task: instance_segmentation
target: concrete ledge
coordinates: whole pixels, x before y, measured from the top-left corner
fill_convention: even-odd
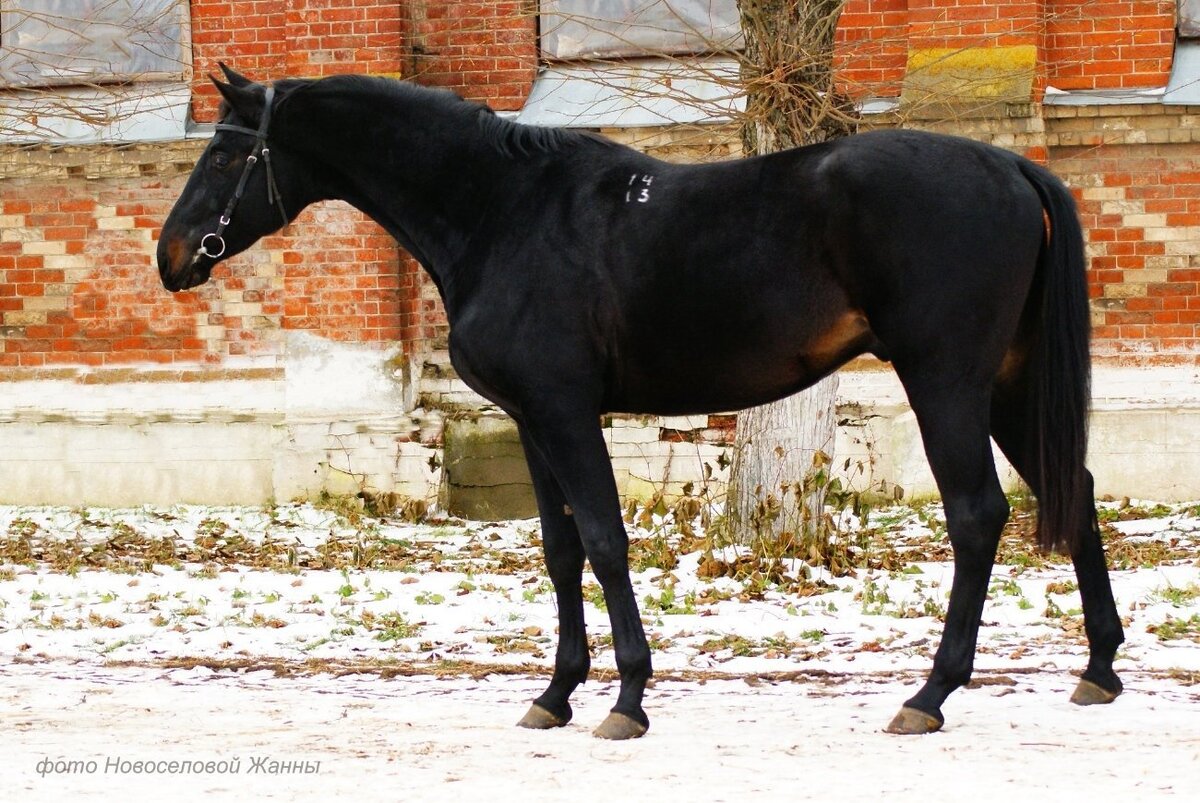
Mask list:
[[[353,406],[358,386],[348,382],[309,405],[285,378],[226,381],[80,384],[61,380],[0,383],[0,503],[133,505],[174,503],[253,504],[319,493],[393,492],[430,501],[438,497],[444,478],[442,461],[455,462],[449,473],[462,488],[464,505],[497,504],[467,497],[490,485],[503,501],[529,500],[528,478],[514,430],[490,460],[469,465],[442,451],[445,414],[435,410],[402,410],[405,393],[391,389],[370,369],[378,393],[370,406]],[[1168,500],[1200,500],[1200,367],[1125,368],[1100,366],[1095,369],[1090,465],[1097,480],[1097,493]],[[841,373],[836,467],[850,461],[847,480],[863,490],[885,482],[902,486],[909,495],[935,495],[916,422],[894,373],[885,368]],[[712,422],[726,417],[669,417],[611,416],[604,432],[621,492],[640,499],[658,492],[679,493],[689,484],[719,492],[727,479],[730,431]],[[507,420],[494,413],[481,418],[487,429],[513,427]],[[532,509],[504,510],[494,507],[478,516],[532,515]],[[315,370],[294,374],[314,384],[326,372]],[[1015,486],[1017,477],[998,459],[1005,484]],[[387,356],[377,352],[374,360],[382,366]]]

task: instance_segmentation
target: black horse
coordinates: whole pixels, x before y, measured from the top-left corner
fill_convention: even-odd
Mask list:
[[[929,461],[944,503],[956,568],[942,640],[929,679],[889,725],[892,732],[924,733],[942,726],[941,703],[968,681],[992,563],[1009,509],[995,471],[988,437],[994,438],[1040,501],[1039,538],[1042,547],[1066,549],[1075,563],[1091,652],[1073,702],[1108,703],[1123,689],[1111,666],[1123,633],[1110,588],[1085,458],[1090,367],[1089,320],[1082,234],[1070,193],[1050,172],[1010,152],[969,140],[909,131],[881,131],[761,157],[702,165],[670,165],[588,133],[521,126],[447,92],[391,80],[349,76],[258,85],[227,69],[222,120],[162,230],[157,256],[162,283],[173,292],[203,284],[218,261],[243,251],[314,202],[340,198],[372,217],[418,259],[437,284],[449,319],[451,361],[466,383],[513,416],[519,427],[540,510],[546,564],[557,595],[560,629],[553,679],[520,724],[534,729],[561,726],[573,715],[567,698],[590,671],[580,579],[586,557],[603,588],[611,620],[621,685],[617,703],[595,734],[613,739],[641,736],[649,725],[641,704],[652,663],[627,570],[627,535],[599,421],[603,412],[682,414],[732,410],[776,400],[808,386],[855,356],[870,353],[892,362],[918,419]]]

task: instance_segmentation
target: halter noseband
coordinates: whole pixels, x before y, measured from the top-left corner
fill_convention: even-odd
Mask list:
[[[220,258],[227,250],[222,234],[231,221],[232,215],[243,194],[251,173],[260,155],[266,167],[267,179],[268,202],[276,206],[281,215],[284,226],[288,225],[288,219],[281,195],[276,184],[270,158],[270,149],[267,145],[267,134],[272,112],[272,103],[275,91],[273,86],[267,86],[264,107],[258,130],[219,122],[215,127],[215,131],[225,131],[250,135],[257,139],[254,148],[248,157],[234,193],[221,216],[216,230],[203,236],[193,259],[193,263],[203,255],[214,259]],[[206,244],[211,240],[215,241],[216,252],[209,251]]]

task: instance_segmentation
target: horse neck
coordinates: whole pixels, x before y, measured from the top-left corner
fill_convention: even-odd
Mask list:
[[[482,127],[470,108],[426,108],[418,94],[403,109],[405,99],[390,98],[389,109],[373,108],[356,116],[366,124],[354,125],[353,118],[322,112],[333,124],[311,131],[306,148],[325,168],[321,179],[323,197],[345,201],[371,217],[401,243],[433,277],[450,312],[458,295],[473,282],[463,272],[472,268],[461,259],[470,237],[488,208],[493,191],[506,186],[506,179],[516,165],[484,136]],[[379,124],[379,119],[394,120],[395,124]]]

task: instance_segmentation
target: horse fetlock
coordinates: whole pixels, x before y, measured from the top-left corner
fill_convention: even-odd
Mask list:
[[[1097,666],[1094,659],[1081,675],[1081,680],[1095,685],[1109,692],[1114,697],[1120,694],[1123,690],[1123,683],[1111,667],[1111,660],[1104,662]]]
[[[623,685],[638,683],[643,686],[653,675],[651,655],[648,646],[631,653],[617,654],[616,664]]]
[[[582,662],[568,661],[557,661],[551,686],[572,690],[577,686],[585,683],[590,671],[590,661],[586,660]]]
[[[1110,666],[1118,648],[1125,641],[1124,630],[1118,618],[1114,615],[1111,620],[1097,624],[1087,620],[1085,615],[1085,630],[1093,659],[1093,663],[1098,660]]]

